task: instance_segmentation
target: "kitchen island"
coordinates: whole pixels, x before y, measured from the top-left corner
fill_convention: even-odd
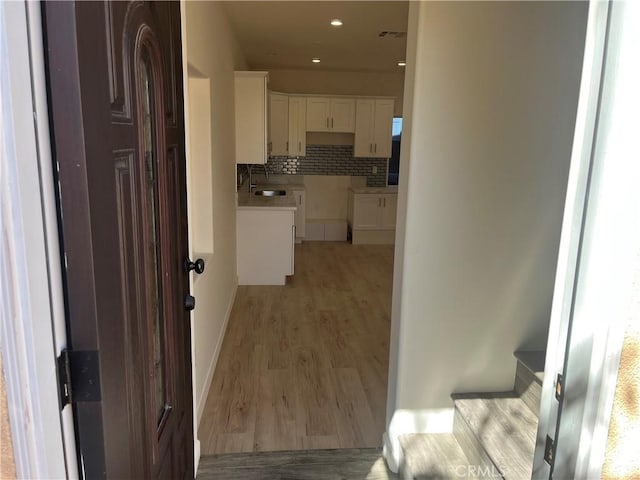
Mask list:
[[[295,217],[297,208],[296,197],[280,185],[272,190],[282,189],[286,191],[286,195],[276,196],[261,196],[252,191],[238,192],[238,204],[236,212],[237,257],[238,285],[285,285],[287,276],[294,274]],[[265,189],[269,186],[262,186],[256,190]]]

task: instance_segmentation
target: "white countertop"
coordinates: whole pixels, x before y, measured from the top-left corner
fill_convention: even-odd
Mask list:
[[[250,193],[246,191],[238,191],[238,202],[237,209],[254,208],[262,208],[285,209],[295,210],[297,206],[295,198],[292,192],[295,190],[303,190],[306,188],[301,184],[258,184],[255,190],[286,190],[287,194],[283,196],[266,197],[255,195],[254,190]]]
[[[357,194],[397,194],[398,190],[398,186],[389,186],[387,187],[350,187],[350,190]]]

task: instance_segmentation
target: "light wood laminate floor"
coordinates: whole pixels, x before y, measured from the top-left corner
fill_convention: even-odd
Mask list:
[[[295,274],[285,286],[243,286],[239,288],[199,428],[202,454],[262,451],[381,447],[385,421],[393,260],[393,246],[353,245],[346,243],[317,242],[296,245]]]

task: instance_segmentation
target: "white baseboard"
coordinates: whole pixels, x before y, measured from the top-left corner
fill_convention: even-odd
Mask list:
[[[235,301],[238,285],[236,284],[227,307],[221,333],[217,341],[216,346],[207,371],[204,387],[197,402],[197,406],[196,410],[197,420],[196,425],[199,425],[202,416],[211,384],[222,345],[223,340],[225,336],[232,309]]]
[[[397,474],[399,472],[399,468],[402,463],[403,459],[403,453],[398,444],[394,446],[386,431],[383,435],[383,449],[382,453],[388,467],[392,472]]]
[[[453,431],[454,408],[444,408],[442,409],[416,410],[396,410],[389,425],[387,430],[383,435],[383,456],[390,470],[397,474],[403,461],[403,453],[400,445],[399,436],[409,434],[450,433]]]

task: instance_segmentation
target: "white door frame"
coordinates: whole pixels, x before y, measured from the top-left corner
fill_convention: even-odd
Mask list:
[[[0,95],[2,99],[2,110],[0,114],[0,185],[0,224],[4,232],[0,237],[0,345],[4,370],[17,478],[78,478],[71,405],[60,411],[57,376],[56,357],[66,345],[65,316],[53,170],[51,158],[40,6],[39,2],[0,2]]]
[[[636,61],[640,53],[640,5],[636,2],[591,1],[590,5],[582,80],[553,302],[533,475],[535,479],[558,478],[600,478],[604,459],[626,321],[632,310],[632,285],[640,270],[640,161],[640,132],[637,128],[640,109],[640,70]],[[547,436],[554,440],[553,471],[543,458]],[[560,403],[555,398],[557,373],[564,375],[564,397]]]

